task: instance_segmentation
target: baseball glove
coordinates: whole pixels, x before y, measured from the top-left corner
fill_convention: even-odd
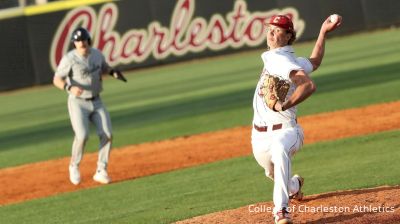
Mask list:
[[[277,101],[284,102],[287,94],[290,87],[290,84],[285,80],[275,76],[270,75],[266,75],[262,88],[264,95],[263,97],[264,101],[269,108],[275,111],[276,111],[274,108]]]
[[[110,75],[117,79],[118,79],[124,82],[127,82],[126,78],[123,76],[122,72],[117,69],[112,69],[109,74]]]

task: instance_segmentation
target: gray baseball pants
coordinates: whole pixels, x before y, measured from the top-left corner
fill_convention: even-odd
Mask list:
[[[77,98],[74,96],[70,95],[68,99],[68,109],[73,130],[74,130],[75,135],[72,147],[72,154],[70,164],[72,166],[79,166],[81,160],[83,155],[85,145],[89,137],[89,122],[93,123],[96,127],[97,133],[100,139],[97,169],[107,169],[112,141],[112,130],[110,116],[99,96],[93,100],[88,100]]]

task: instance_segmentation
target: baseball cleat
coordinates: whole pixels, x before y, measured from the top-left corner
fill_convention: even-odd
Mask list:
[[[107,184],[111,182],[111,178],[108,175],[107,171],[104,169],[98,169],[93,177],[93,180],[102,184]]]
[[[77,185],[79,184],[81,180],[79,168],[78,166],[71,166],[70,164],[69,169],[69,177],[72,184]]]
[[[296,175],[292,176],[298,179],[297,180],[299,181],[299,189],[297,193],[290,196],[289,195],[289,199],[293,199],[299,201],[301,201],[302,200],[304,195],[302,191],[302,188],[304,184],[304,178],[303,178],[300,176],[296,174]]]
[[[289,212],[287,212],[286,208],[283,208],[277,212],[274,216],[274,218],[275,224],[291,224],[293,223],[291,218]]]

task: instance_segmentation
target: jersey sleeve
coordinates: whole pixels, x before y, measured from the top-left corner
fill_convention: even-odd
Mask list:
[[[290,80],[290,73],[293,71],[303,70],[303,68],[294,61],[289,59],[288,57],[285,57],[286,60],[282,60],[282,65],[283,63],[281,70],[282,68],[282,77],[287,80]]]
[[[72,66],[72,65],[67,55],[65,55],[61,60],[56,70],[55,75],[62,78],[66,78],[69,74],[71,70]]]
[[[301,57],[299,57],[296,59],[298,64],[303,68],[305,73],[308,74],[312,73],[313,71],[313,66],[309,59],[307,58]]]
[[[267,55],[269,54],[264,54],[263,53],[262,58],[264,62],[264,69],[266,69],[267,70],[269,74],[274,75],[280,76],[282,78],[288,80],[290,80],[290,72],[294,70],[303,70],[303,69],[296,61],[289,57],[285,55],[281,54]]]
[[[100,52],[101,60],[102,60],[101,69],[103,73],[107,73],[109,71],[110,67],[106,60],[105,59],[104,55],[101,53]]]

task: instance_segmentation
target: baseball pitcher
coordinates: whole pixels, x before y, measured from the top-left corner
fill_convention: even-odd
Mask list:
[[[266,176],[274,181],[273,199],[274,205],[274,222],[280,224],[292,222],[288,209],[289,205],[289,199],[301,200],[303,196],[301,189],[304,183],[304,178],[298,175],[291,176],[291,157],[303,146],[304,135],[303,130],[297,122],[297,112],[296,105],[308,98],[316,89],[316,85],[311,79],[309,74],[320,66],[324,55],[325,47],[325,40],[327,33],[333,30],[341,24],[342,18],[338,15],[335,21],[331,21],[330,17],[323,22],[318,38],[310,58],[296,57],[292,45],[296,38],[296,33],[291,18],[285,15],[277,15],[271,17],[267,25],[267,51],[261,55],[264,66],[254,94],[253,103],[254,112],[252,134],[252,141],[253,155],[260,166],[264,168]]]

